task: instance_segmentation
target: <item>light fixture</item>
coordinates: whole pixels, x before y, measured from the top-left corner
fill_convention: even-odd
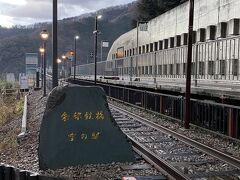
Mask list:
[[[62,55],[62,59],[65,60],[66,58],[66,56],[64,55]]]
[[[44,29],[44,30],[41,31],[40,36],[43,41],[47,41],[49,37],[49,35],[48,31]]]
[[[41,48],[40,46],[39,51],[42,55],[45,51],[46,50],[42,47]]]
[[[57,60],[58,65],[59,64],[63,61],[59,58]]]

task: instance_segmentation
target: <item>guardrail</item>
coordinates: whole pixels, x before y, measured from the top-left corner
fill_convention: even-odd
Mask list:
[[[25,136],[27,128],[27,105],[28,95],[26,95],[24,99],[24,106],[22,120],[21,132],[18,136],[18,138],[21,138]]]

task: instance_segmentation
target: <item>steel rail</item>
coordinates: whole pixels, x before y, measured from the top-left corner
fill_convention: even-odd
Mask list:
[[[144,118],[134,114],[128,111],[111,104],[109,106],[121,112],[128,114],[128,116],[132,117],[133,118],[137,118],[138,121],[157,130],[170,135],[189,145],[190,146],[194,147],[218,159],[235,167],[236,168],[240,169],[240,160],[236,158],[226,154],[220,151],[215,149],[196,141],[184,136],[183,135],[176,132],[160,125],[150,121]]]
[[[131,137],[127,135],[130,140],[131,140],[133,148],[134,151],[140,155],[148,162],[151,164],[157,169],[167,175],[169,179],[184,180],[189,180],[190,178],[182,173],[174,167],[169,164],[165,161],[152,152],[143,145],[140,143],[136,141]]]

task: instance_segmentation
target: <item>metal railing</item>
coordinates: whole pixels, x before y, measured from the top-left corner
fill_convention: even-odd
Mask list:
[[[184,106],[185,100],[183,96],[170,95],[142,90],[102,83],[98,83],[105,91],[108,96],[118,100],[122,102],[127,103],[146,110],[156,112],[167,118],[173,119],[182,122],[184,121]],[[190,123],[219,133],[224,134],[231,137],[240,139],[240,107],[236,106],[213,102],[213,101],[200,100],[196,99],[191,99],[191,116]],[[86,84],[92,83],[94,82],[89,81],[85,81]]]
[[[187,53],[187,46],[183,44],[183,46],[160,50],[137,55],[134,55],[130,57],[125,57],[120,59],[110,60],[102,62],[98,62],[97,74],[104,76],[108,75],[115,76],[122,76],[131,75],[136,77],[136,72],[138,68],[139,77],[152,77],[156,76],[158,78],[185,78],[186,71]],[[210,40],[206,42],[198,42],[193,45],[192,78],[197,79],[227,80],[236,81],[240,80],[240,36],[235,36],[226,38],[214,40]],[[94,63],[90,64],[81,65],[77,66],[76,73],[79,75],[94,75]]]

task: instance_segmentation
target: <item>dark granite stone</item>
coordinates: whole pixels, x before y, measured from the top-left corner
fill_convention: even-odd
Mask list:
[[[127,138],[118,127],[110,112],[104,91],[99,87],[93,87],[73,86],[71,87],[56,87],[50,94],[47,103],[41,126],[39,138],[39,161],[40,169],[44,170],[49,169],[54,169],[71,166],[74,166],[82,164],[90,164],[118,162],[129,162],[134,161],[134,156],[131,145],[127,140]]]

